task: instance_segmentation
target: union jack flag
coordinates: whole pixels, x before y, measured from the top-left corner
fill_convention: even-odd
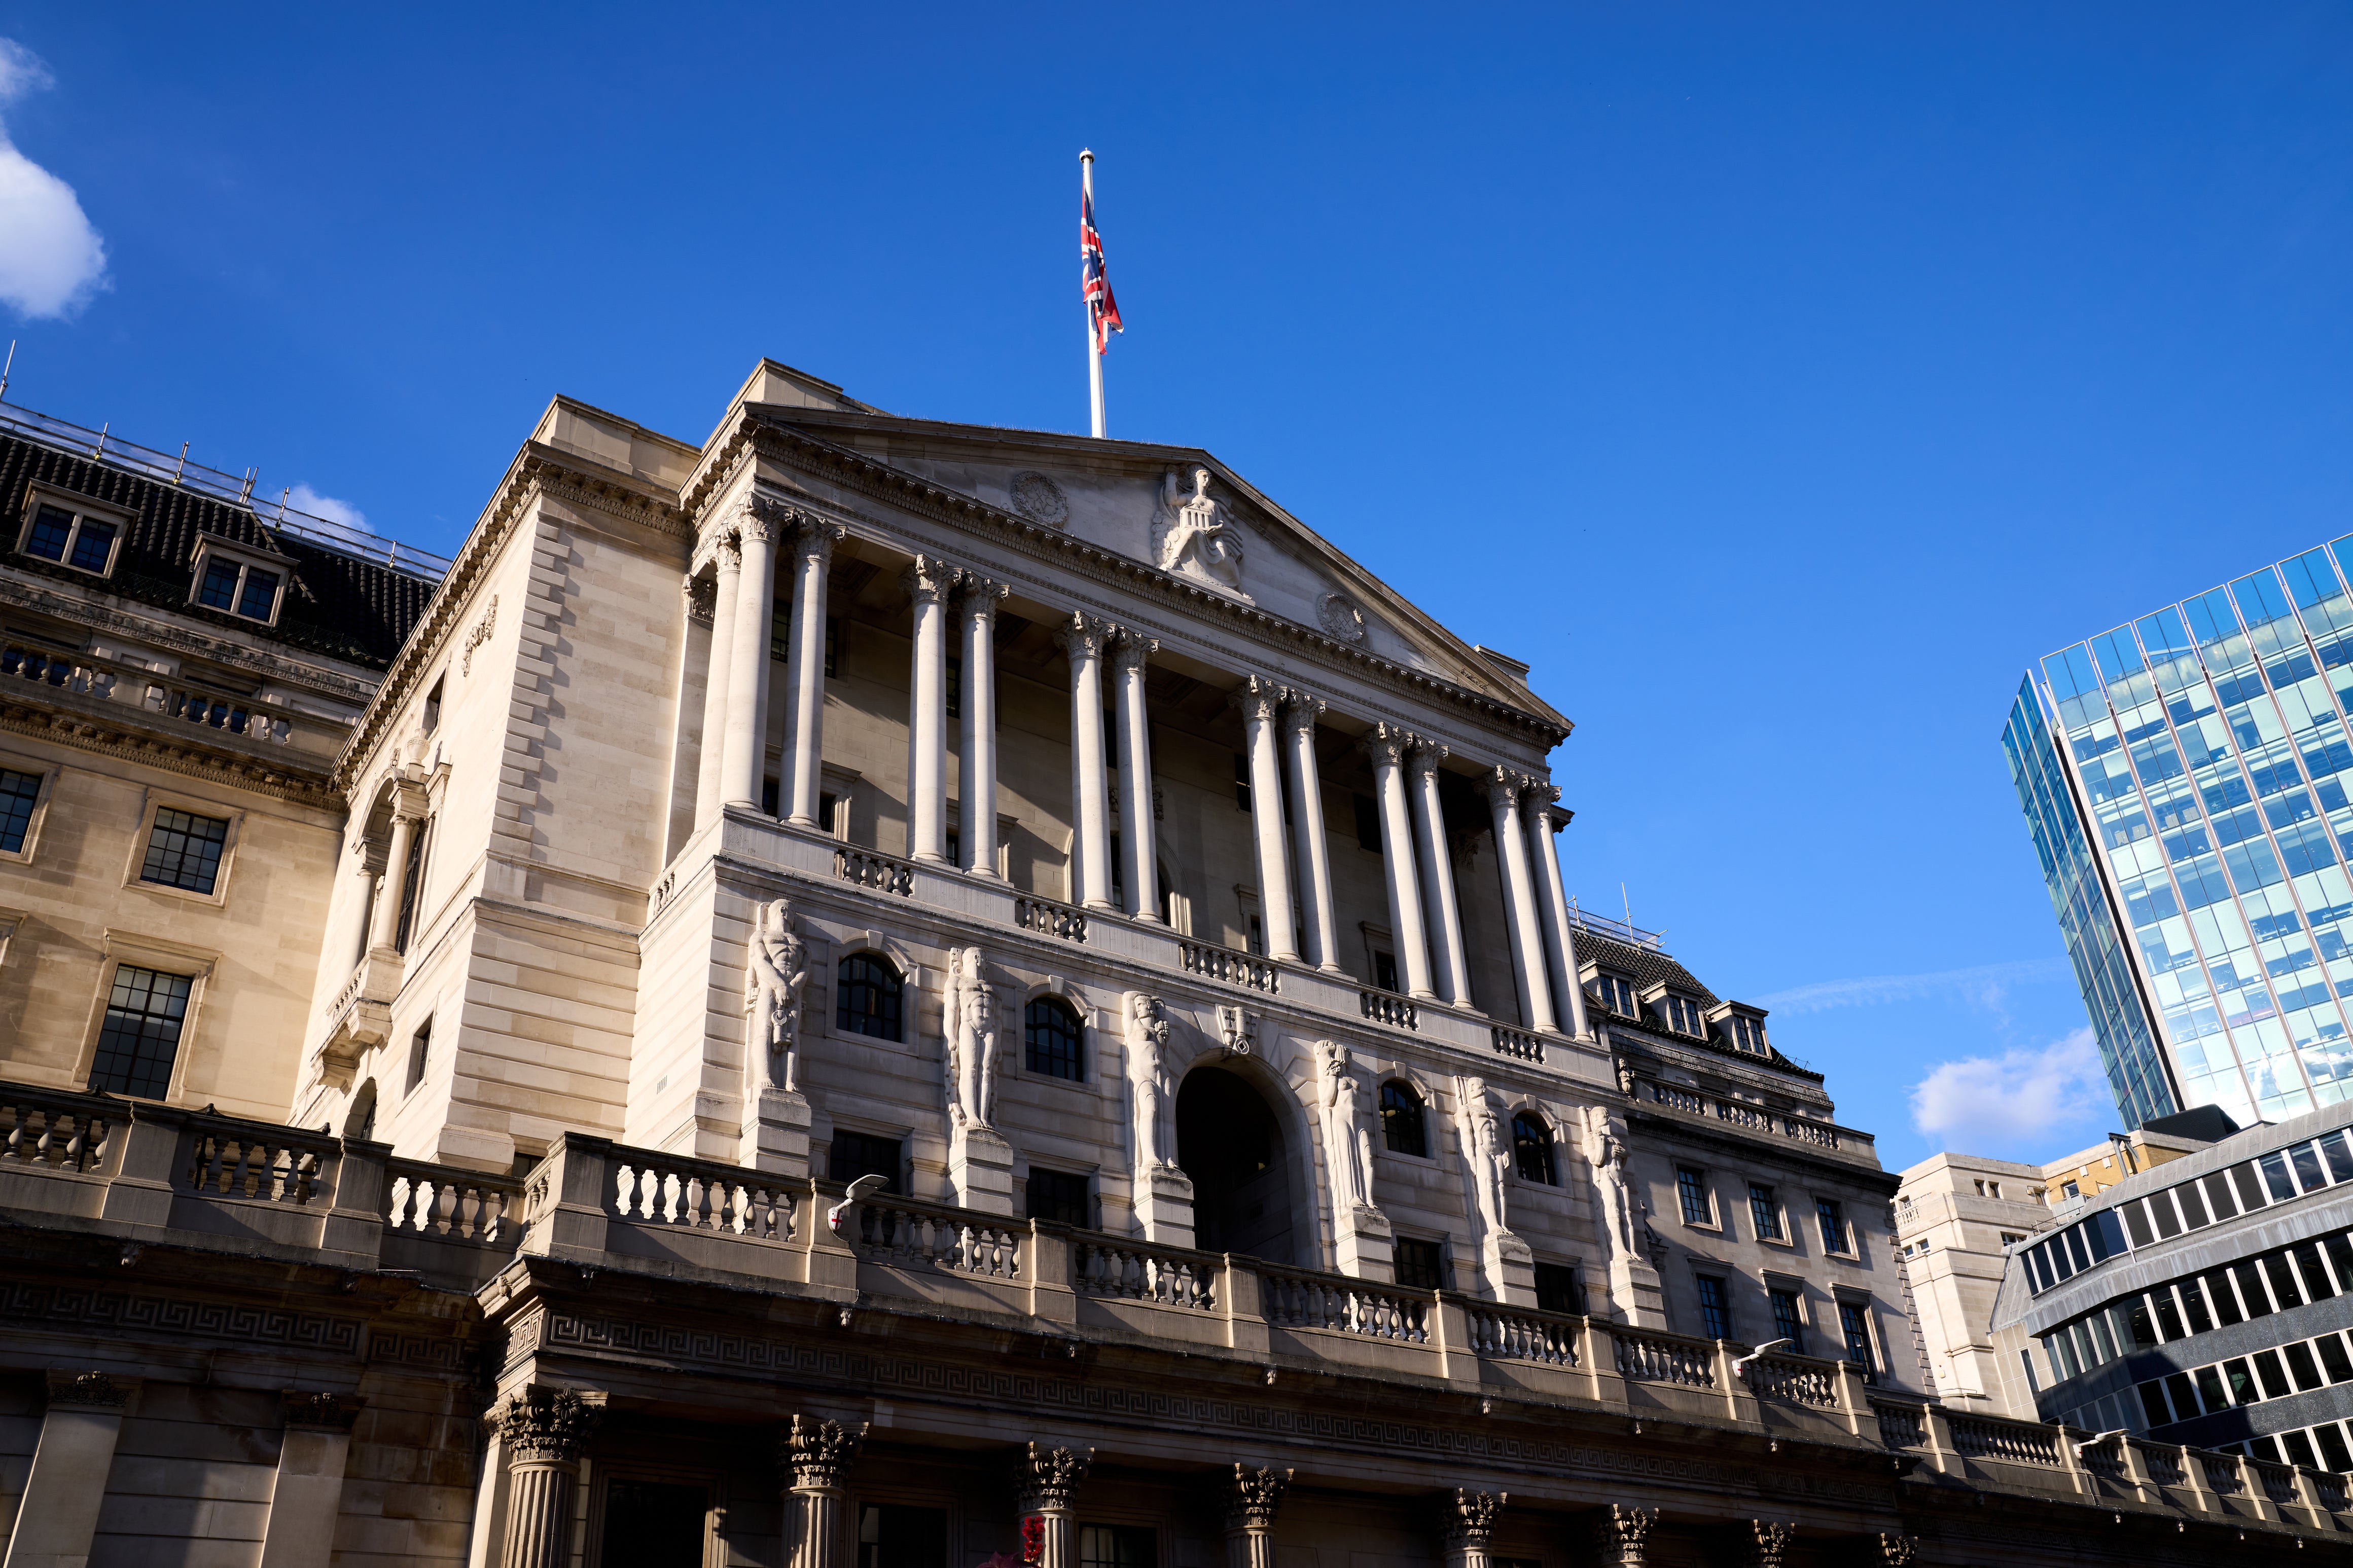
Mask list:
[[[1082,193],[1082,292],[1093,326],[1096,352],[1100,355],[1106,352],[1109,333],[1124,330],[1107,277],[1103,248],[1092,214],[1091,195]]]

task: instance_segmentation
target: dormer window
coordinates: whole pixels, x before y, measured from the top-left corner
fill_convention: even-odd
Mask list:
[[[1640,1011],[1631,982],[1624,977],[1603,972],[1597,975],[1596,984],[1599,1001],[1605,1010],[1625,1017],[1640,1017]]]
[[[84,504],[71,496],[47,494],[37,489],[29,495],[26,520],[17,548],[23,553],[98,576],[110,575],[128,517]]]
[[[1728,1034],[1735,1048],[1753,1054],[1767,1054],[1762,1022],[1740,1014],[1735,1014],[1725,1020]]]
[[[1662,1006],[1669,1027],[1674,1032],[1704,1037],[1706,1031],[1700,1006],[1695,1003],[1671,993],[1664,997]]]
[[[287,578],[283,565],[259,552],[248,553],[206,536],[199,543],[195,565],[193,602],[215,610],[266,624],[275,624]]]

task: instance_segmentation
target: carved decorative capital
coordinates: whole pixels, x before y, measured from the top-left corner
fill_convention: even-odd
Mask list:
[[[1021,1512],[1068,1511],[1073,1505],[1077,1488],[1085,1480],[1094,1450],[1091,1447],[1082,1452],[1062,1447],[1045,1448],[1034,1442],[1028,1446],[1026,1456],[1017,1460],[1016,1488]]]
[[[125,1405],[135,1384],[118,1382],[100,1371],[85,1372],[51,1371],[47,1373],[47,1401],[51,1406],[121,1411]]]
[[[1481,787],[1493,808],[1516,810],[1522,794],[1538,782],[1530,775],[1499,765],[1484,772],[1481,778]]]
[[[901,586],[918,605],[925,603],[946,604],[965,576],[963,569],[933,556],[918,554],[912,564],[902,573]]]
[[[1224,1500],[1225,1525],[1229,1531],[1271,1530],[1282,1501],[1294,1472],[1290,1469],[1253,1468],[1236,1463],[1231,1485]]]
[[[1529,814],[1544,811],[1559,799],[1561,792],[1558,786],[1542,780],[1531,778],[1523,786],[1521,793],[1524,812]]]
[[[778,1435],[778,1462],[793,1490],[827,1491],[837,1489],[843,1484],[848,1469],[855,1461],[870,1426],[862,1422],[854,1426],[829,1419],[807,1417],[796,1413],[787,1430]]]
[[[1055,628],[1054,638],[1057,646],[1063,649],[1072,661],[1098,658],[1118,628],[1106,618],[1077,611],[1067,617]]]
[[[1735,1558],[1750,1568],[1782,1568],[1794,1537],[1794,1526],[1784,1522],[1750,1519],[1732,1527],[1736,1543]]]
[[[1418,737],[1398,726],[1380,721],[1374,725],[1361,740],[1360,748],[1374,767],[1398,766],[1416,744]]]
[[[1271,721],[1277,716],[1284,689],[1261,677],[1250,675],[1229,697],[1229,704],[1241,713],[1246,721]]]
[[[1113,643],[1112,656],[1114,668],[1120,671],[1143,670],[1153,655],[1156,654],[1159,645],[1156,639],[1130,631],[1121,631]]]
[[[805,564],[813,563],[821,568],[828,566],[834,548],[847,536],[847,530],[841,525],[803,514],[792,535],[791,547],[797,559]]]
[[[1605,1505],[1590,1515],[1589,1535],[1594,1559],[1607,1568],[1642,1568],[1648,1534],[1660,1516],[1658,1509],[1647,1510],[1620,1505]]]
[[[281,1417],[285,1427],[349,1433],[353,1429],[365,1402],[362,1397],[327,1393],[288,1390],[281,1392]]]
[[[738,525],[744,539],[757,538],[778,543],[787,538],[793,530],[814,520],[799,507],[761,493],[755,489],[744,498]]]
[[[1009,595],[1009,585],[966,569],[963,574],[956,596],[965,614],[975,617],[993,617],[999,603]]]
[[[1451,1502],[1441,1503],[1441,1533],[1450,1551],[1474,1548],[1483,1550],[1492,1536],[1497,1517],[1507,1500],[1507,1492],[1484,1493],[1458,1489]]]
[[[1293,731],[1312,731],[1326,710],[1327,704],[1311,692],[1299,688],[1283,688],[1282,691],[1282,719],[1286,730]]]
[[[1425,775],[1433,775],[1450,753],[1450,749],[1444,744],[1429,741],[1416,736],[1408,750],[1406,761],[1410,775],[1418,781]]]
[[[706,550],[707,562],[718,579],[723,580],[740,574],[742,562],[740,545],[734,535],[731,532],[720,535],[712,540]]]
[[[1882,1532],[1865,1539],[1862,1561],[1876,1568],[1911,1568],[1916,1559],[1918,1544],[1915,1539],[1903,1534]]]
[[[698,623],[708,625],[713,619],[717,593],[717,584],[714,576],[689,573],[681,581],[688,616]]]
[[[576,1392],[533,1386],[516,1393],[494,1406],[489,1416],[516,1459],[573,1463],[603,1418],[603,1395],[586,1397]]]

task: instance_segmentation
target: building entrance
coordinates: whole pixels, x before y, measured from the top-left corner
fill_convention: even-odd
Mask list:
[[[1194,1185],[1196,1244],[1201,1249],[1248,1255],[1280,1263],[1295,1263],[1291,1196],[1282,1128],[1261,1094],[1240,1076],[1221,1068],[1203,1066],[1187,1075],[1178,1091],[1176,1111],[1177,1161]]]

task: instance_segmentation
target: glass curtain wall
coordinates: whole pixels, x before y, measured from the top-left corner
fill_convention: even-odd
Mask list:
[[[2345,863],[2353,854],[2353,749],[2346,717],[2353,709],[2353,605],[2342,570],[2353,558],[2350,537],[2050,655],[2027,679],[2004,740],[2123,1113],[2133,1121],[2174,1108],[2153,1058],[2137,1071],[2133,1042],[2149,1032],[2141,996],[2153,1003],[2180,1107],[2216,1104],[2244,1126],[2332,1103],[2353,1092],[2353,1051],[2345,1008],[2353,998],[2353,883]],[[2146,994],[2100,959],[2118,925],[2130,931]],[[2095,889],[2116,911],[2113,923],[2087,904]]]

